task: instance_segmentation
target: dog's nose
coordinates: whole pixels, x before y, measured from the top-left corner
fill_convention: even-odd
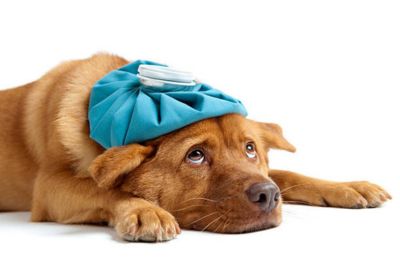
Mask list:
[[[268,183],[256,183],[250,186],[246,191],[247,196],[250,201],[257,205],[264,211],[268,213],[269,212],[275,208],[278,202],[280,197],[280,193],[278,188],[275,184],[267,182]]]

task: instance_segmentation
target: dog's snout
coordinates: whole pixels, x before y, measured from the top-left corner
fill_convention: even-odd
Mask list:
[[[272,183],[266,182],[268,183],[256,183],[250,186],[246,191],[247,196],[250,201],[255,204],[259,206],[263,211],[268,212],[269,212],[275,208],[278,202],[280,197],[280,193],[278,187]]]

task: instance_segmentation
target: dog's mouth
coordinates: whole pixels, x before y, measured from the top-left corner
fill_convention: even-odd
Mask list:
[[[223,233],[242,233],[253,232],[257,231],[264,230],[276,227],[281,223],[281,217],[277,218],[270,216],[266,216],[268,218],[251,218],[247,220],[241,221],[234,221],[227,227],[225,232],[220,232]]]
[[[195,211],[187,215],[185,222],[182,222],[182,227],[185,228],[200,231],[206,231],[220,233],[229,233],[233,234],[238,233],[244,233],[258,231],[276,227],[280,225],[281,221],[281,202],[278,206],[268,213],[258,210],[257,211],[251,210],[240,211],[242,210],[227,209],[225,206],[215,210],[203,211]]]

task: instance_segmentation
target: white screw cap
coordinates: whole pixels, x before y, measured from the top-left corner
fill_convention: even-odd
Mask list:
[[[165,84],[168,84],[184,86],[191,86],[195,85],[195,78],[192,73],[185,71],[178,70],[168,67],[164,66],[154,65],[140,64],[138,70],[139,73],[138,76],[144,85],[153,86],[161,86]]]

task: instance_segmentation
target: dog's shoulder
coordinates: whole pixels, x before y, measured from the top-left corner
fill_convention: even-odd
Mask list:
[[[87,175],[87,169],[91,161],[101,152],[102,148],[89,138],[89,128],[87,116],[90,93],[94,84],[109,72],[128,63],[128,61],[120,57],[104,53],[100,53],[83,60],[69,61],[61,64],[42,77],[36,84],[27,97],[26,106],[25,135],[33,153],[39,162],[44,162],[51,158],[59,164],[72,164],[78,175]]]

